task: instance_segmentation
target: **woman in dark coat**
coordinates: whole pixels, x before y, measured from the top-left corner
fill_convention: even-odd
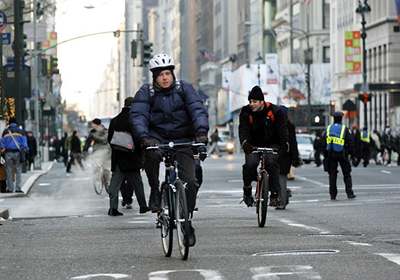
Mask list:
[[[289,174],[291,166],[297,167],[301,165],[301,161],[299,157],[299,153],[297,144],[295,128],[294,124],[288,119],[287,123],[289,138],[289,151],[280,154],[279,160],[280,168],[280,174],[279,179],[280,187],[279,202],[276,208],[278,210],[284,210],[289,202],[288,195],[289,197],[287,186],[287,175]],[[285,107],[282,109],[287,112],[287,108]]]

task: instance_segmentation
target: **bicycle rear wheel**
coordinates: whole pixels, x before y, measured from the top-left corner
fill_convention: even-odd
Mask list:
[[[96,193],[96,194],[101,195],[103,189],[102,176],[102,169],[100,166],[96,166],[94,171],[93,178],[93,186]]]
[[[188,238],[187,234],[189,231],[189,216],[188,212],[186,195],[185,188],[181,181],[177,180],[175,184],[176,188],[176,195],[175,206],[176,224],[178,243],[179,252],[181,256],[182,260],[187,260],[189,253]]]
[[[171,190],[167,184],[163,184],[161,188],[161,211],[158,217],[158,221],[161,225],[161,241],[164,254],[166,257],[170,257],[172,252],[173,244],[173,227],[174,221],[173,200],[172,202],[173,196]]]
[[[102,172],[102,183],[103,187],[107,193],[108,194],[110,193],[109,188],[110,184],[111,174],[110,170],[104,169],[103,167]]]
[[[257,218],[259,227],[264,227],[264,226],[266,222],[267,211],[268,201],[268,193],[269,191],[268,178],[267,174],[263,173],[260,180],[257,183],[256,205]]]

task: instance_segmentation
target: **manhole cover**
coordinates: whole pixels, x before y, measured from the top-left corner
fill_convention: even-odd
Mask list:
[[[321,255],[332,254],[336,254],[340,252],[339,250],[331,249],[313,249],[311,250],[291,250],[285,251],[265,252],[261,252],[253,254],[252,256],[279,256],[290,255],[294,256],[301,255]]]

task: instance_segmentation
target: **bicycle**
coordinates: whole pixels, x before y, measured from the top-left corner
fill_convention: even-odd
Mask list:
[[[111,174],[110,170],[106,169],[101,163],[95,162],[95,165],[93,177],[93,186],[96,193],[96,194],[101,195],[104,188],[108,195],[109,193],[109,188],[110,184]]]
[[[146,150],[161,150],[166,171],[165,172],[165,179],[161,186],[161,208],[157,218],[157,224],[161,230],[161,241],[164,254],[167,258],[171,256],[173,247],[173,230],[176,229],[177,235],[178,247],[182,260],[187,260],[189,255],[188,235],[191,220],[189,217],[186,194],[186,184],[177,175],[177,162],[175,158],[177,147],[191,147],[195,148],[206,145],[202,143],[177,143],[171,142],[168,144],[163,144],[146,148]]]
[[[276,150],[271,148],[266,148],[258,147],[251,153],[255,153],[260,155],[260,166],[257,178],[257,182],[255,198],[256,209],[258,225],[260,227],[264,227],[266,221],[268,202],[268,195],[270,191],[269,180],[269,175],[265,167],[265,159],[266,155],[271,154],[276,155],[278,154]]]

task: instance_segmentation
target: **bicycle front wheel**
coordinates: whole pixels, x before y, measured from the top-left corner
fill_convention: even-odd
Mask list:
[[[166,257],[170,257],[172,252],[173,244],[173,229],[174,221],[173,200],[172,202],[173,196],[171,190],[167,184],[163,184],[161,188],[161,211],[158,217],[158,222],[161,226],[161,241],[164,254]]]
[[[102,172],[101,167],[97,166],[96,166],[94,171],[93,178],[93,186],[96,193],[96,194],[101,195],[103,188]]]
[[[188,238],[187,234],[189,231],[189,216],[188,212],[186,195],[185,188],[181,181],[177,180],[175,184],[176,188],[176,192],[175,209],[177,235],[179,252],[181,256],[182,260],[187,260],[189,253]]]
[[[264,226],[266,222],[267,211],[268,201],[268,193],[269,191],[268,178],[267,174],[263,173],[260,180],[257,183],[256,207],[258,224],[259,227],[264,227]]]

